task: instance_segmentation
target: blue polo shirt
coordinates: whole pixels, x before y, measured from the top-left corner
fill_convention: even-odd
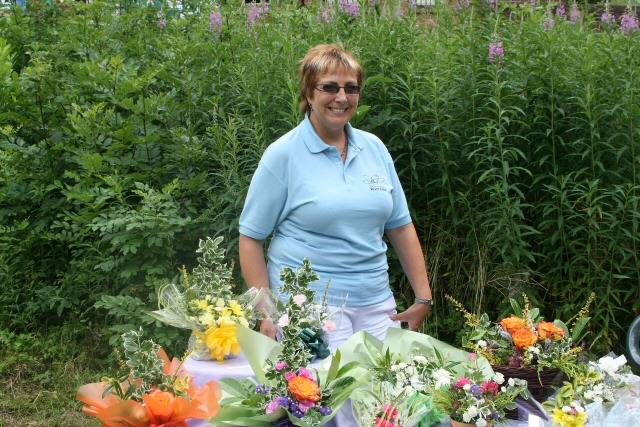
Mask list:
[[[272,237],[268,252],[268,267],[270,286],[278,295],[281,284],[279,276],[283,266],[298,268],[306,257],[321,279],[311,285],[319,299],[323,296],[326,284],[330,281],[328,300],[329,305],[360,307],[382,302],[392,295],[389,285],[388,266],[386,254],[387,246],[383,240],[384,231],[411,223],[406,199],[389,153],[383,143],[375,135],[346,126],[349,145],[346,163],[342,162],[337,148],[322,142],[307,116],[304,121],[267,148],[253,176],[240,219],[240,233],[260,241]]]

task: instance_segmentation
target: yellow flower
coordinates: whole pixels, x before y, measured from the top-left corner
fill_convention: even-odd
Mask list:
[[[230,300],[229,302],[229,306],[235,316],[244,316],[244,311],[242,307],[238,302],[234,300]]]
[[[206,299],[204,300],[197,300],[196,299],[195,304],[198,309],[204,310],[208,310],[207,309],[209,305]]]
[[[215,306],[216,306],[216,310],[220,310],[219,311],[223,309],[225,305],[224,299],[220,298],[219,297],[216,301]]]
[[[582,427],[586,426],[587,416],[585,412],[579,412],[575,414],[566,413],[560,408],[555,408],[553,414],[553,420],[554,424],[563,427]]]
[[[211,325],[215,324],[215,318],[211,312],[207,311],[201,315],[198,319],[201,324],[204,325]]]
[[[237,339],[236,330],[236,326],[234,322],[227,320],[222,320],[218,326],[213,326],[207,329],[204,334],[204,341],[210,351],[211,356],[218,361],[223,361],[225,357],[231,354],[238,355],[241,351],[239,343]]]

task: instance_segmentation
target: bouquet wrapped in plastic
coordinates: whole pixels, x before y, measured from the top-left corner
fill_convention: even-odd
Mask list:
[[[172,326],[193,331],[189,344],[192,359],[201,360],[213,360],[222,361],[226,358],[238,355],[242,351],[236,335],[236,325],[250,326],[261,314],[254,310],[259,301],[262,307],[274,307],[265,293],[252,289],[239,296],[233,295],[232,266],[224,262],[225,251],[220,246],[222,236],[215,239],[208,238],[199,241],[198,255],[198,265],[189,275],[183,267],[182,283],[176,284],[168,284],[159,289],[158,295],[159,309],[150,314],[157,319]],[[267,310],[266,316],[272,315],[273,308]]]
[[[149,340],[143,340],[140,332],[132,331],[123,335],[124,352],[125,358],[123,362],[126,372],[121,376],[114,378],[108,378],[103,382],[86,384],[80,387],[77,394],[77,399],[84,403],[83,412],[98,419],[105,427],[119,427],[123,426],[144,427],[167,425],[178,427],[187,427],[187,419],[208,419],[218,414],[220,393],[217,382],[211,381],[199,388],[192,385],[190,375],[181,369],[181,362],[177,359],[169,360],[165,352],[156,344]]]

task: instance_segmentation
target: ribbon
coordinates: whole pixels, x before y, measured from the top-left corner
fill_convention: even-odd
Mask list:
[[[320,359],[324,359],[330,355],[330,351],[323,339],[322,335],[319,331],[315,331],[307,327],[308,328],[303,328],[299,335],[304,344],[312,353],[316,357]]]

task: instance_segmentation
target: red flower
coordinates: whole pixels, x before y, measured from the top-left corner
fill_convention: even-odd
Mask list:
[[[499,384],[494,381],[485,381],[481,386],[483,393],[489,393],[495,396],[499,393],[500,388]]]

